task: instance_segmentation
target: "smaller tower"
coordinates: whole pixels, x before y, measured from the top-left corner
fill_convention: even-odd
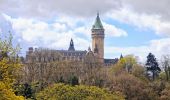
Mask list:
[[[124,58],[123,57],[122,53],[120,56],[120,59]]]
[[[73,39],[72,41],[72,37],[70,43],[68,50],[69,51],[75,51]]]
[[[91,50],[90,45],[88,48],[89,53]]]

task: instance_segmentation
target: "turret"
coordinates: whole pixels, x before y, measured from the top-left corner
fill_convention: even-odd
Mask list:
[[[68,50],[69,51],[75,51],[74,44],[73,40],[71,38],[70,44]]]

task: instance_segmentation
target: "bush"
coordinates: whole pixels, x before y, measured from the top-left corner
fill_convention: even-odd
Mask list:
[[[124,100],[123,96],[119,94],[113,93],[111,93],[107,91],[104,89],[99,88],[94,86],[90,86],[78,85],[74,86],[66,85],[59,83],[60,84],[55,84],[45,89],[39,93],[38,93],[36,97],[37,97],[37,100],[49,100],[47,99],[54,100]]]
[[[21,96],[16,96],[12,90],[13,89],[8,88],[8,86],[7,86],[2,82],[0,80],[0,100],[23,100],[25,99]]]

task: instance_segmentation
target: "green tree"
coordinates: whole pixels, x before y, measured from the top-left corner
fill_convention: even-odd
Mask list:
[[[34,93],[30,84],[26,83],[24,84],[15,84],[14,87],[16,96],[17,95],[21,95],[25,97],[26,99],[29,98],[34,98],[33,93],[34,95]]]
[[[39,93],[38,93],[36,97],[38,97],[35,99],[40,100],[50,100],[48,99],[53,100],[124,100],[123,96],[119,94],[114,92],[115,93],[111,93],[104,89],[103,89],[93,86],[76,85],[76,86],[65,85],[60,83],[61,84],[55,84],[52,86],[48,87]]]
[[[113,65],[112,69],[113,73],[118,74],[125,71],[129,73],[132,73],[133,68],[136,64],[137,66],[137,61],[135,57],[132,55],[128,55],[122,58],[114,65]]]
[[[155,77],[158,76],[159,72],[160,74],[161,69],[160,69],[157,61],[155,57],[152,53],[149,53],[147,57],[147,60],[145,66],[146,64],[147,71],[153,72],[152,73],[152,79],[155,80]]]
[[[76,76],[72,75],[71,76],[69,80],[69,84],[73,86],[78,85],[79,85],[78,78]]]
[[[143,67],[143,66],[139,64],[135,64],[132,69],[132,75],[133,75],[138,78],[146,82],[148,82],[149,81],[147,77],[146,79],[146,74],[145,67]]]
[[[25,99],[21,96],[16,96],[14,92],[13,93],[12,89],[9,89],[6,85],[5,83],[4,85],[4,83],[0,81],[0,100],[23,100]]]
[[[17,78],[18,73],[19,69],[20,71],[21,65],[18,58],[17,53],[19,49],[18,45],[17,47],[13,47],[12,42],[12,35],[9,35],[11,36],[2,39],[1,37],[0,40],[0,100],[23,100],[23,97],[16,96],[14,93],[14,90],[12,88],[13,83],[14,83],[16,78]]]

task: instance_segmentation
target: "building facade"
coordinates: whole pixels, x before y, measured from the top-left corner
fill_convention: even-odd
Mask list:
[[[70,44],[68,48],[68,50],[58,50],[40,49],[40,48],[38,49],[30,47],[27,52],[26,54],[26,58],[25,62],[30,62],[28,61],[34,60],[36,62],[42,62],[59,61],[84,61],[89,57],[91,57],[96,60],[96,61],[101,63],[107,66],[109,66],[116,63],[119,60],[117,59],[104,59],[104,39],[105,35],[104,31],[105,31],[99,16],[99,14],[97,14],[94,25],[93,25],[91,30],[92,44],[92,51],[90,47],[89,46],[88,50],[77,50],[75,49],[73,39],[71,39]]]

